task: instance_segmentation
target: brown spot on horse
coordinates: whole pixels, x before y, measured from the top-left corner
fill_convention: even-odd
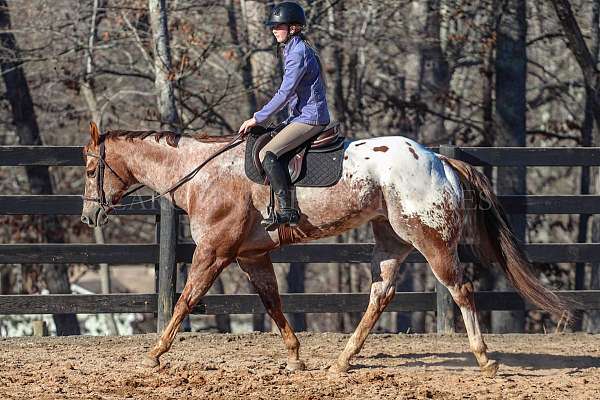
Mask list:
[[[373,150],[377,152],[387,152],[389,148],[386,146],[376,146],[378,147],[374,147]]]
[[[419,157],[416,153],[414,149],[411,147],[410,146],[409,150],[412,154],[414,158],[418,160],[419,158]]]

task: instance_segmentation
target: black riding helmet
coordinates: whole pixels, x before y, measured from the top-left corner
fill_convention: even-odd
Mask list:
[[[272,27],[278,24],[290,24],[295,23],[301,25],[306,25],[306,18],[304,10],[299,4],[292,2],[283,2],[275,6],[274,6],[269,20],[267,21],[267,25]]]

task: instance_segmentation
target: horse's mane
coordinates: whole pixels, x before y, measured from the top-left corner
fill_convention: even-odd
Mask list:
[[[206,133],[195,133],[187,134],[189,133],[180,134],[170,131],[159,131],[151,130],[139,131],[117,130],[112,130],[104,133],[105,140],[115,138],[125,138],[125,140],[132,141],[137,138],[143,140],[149,136],[153,136],[157,143],[160,139],[165,138],[167,144],[173,147],[178,147],[179,141],[182,137],[188,137],[201,142],[208,143],[222,143],[231,141],[236,135],[226,135],[222,136],[210,135]]]

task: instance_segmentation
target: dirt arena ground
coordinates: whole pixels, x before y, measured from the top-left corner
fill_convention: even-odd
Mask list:
[[[187,398],[220,399],[238,398],[251,399],[558,399],[600,399],[600,336],[580,334],[548,335],[486,335],[492,357],[503,363],[495,379],[481,377],[469,350],[466,335],[438,336],[432,335],[371,335],[361,353],[354,361],[354,367],[348,374],[330,375],[326,368],[343,348],[348,336],[340,334],[300,334],[303,359],[307,362],[308,371],[291,373],[285,370],[285,351],[278,335],[261,333],[238,335],[186,333],[178,336],[170,352],[162,357],[160,368],[148,369],[141,367],[139,361],[156,339],[156,335],[142,335],[126,337],[18,338],[0,338],[0,399],[183,399]]]

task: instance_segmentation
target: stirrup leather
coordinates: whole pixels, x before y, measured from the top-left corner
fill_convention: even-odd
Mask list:
[[[294,207],[293,196],[293,187],[291,184],[287,165],[283,162],[273,153],[268,150],[263,161],[263,168],[269,180],[270,186],[270,203],[267,209],[268,217],[260,223],[267,231],[275,230],[278,226],[286,224],[293,226],[297,225],[299,218],[299,211]],[[276,196],[279,210],[275,212],[275,198]]]

